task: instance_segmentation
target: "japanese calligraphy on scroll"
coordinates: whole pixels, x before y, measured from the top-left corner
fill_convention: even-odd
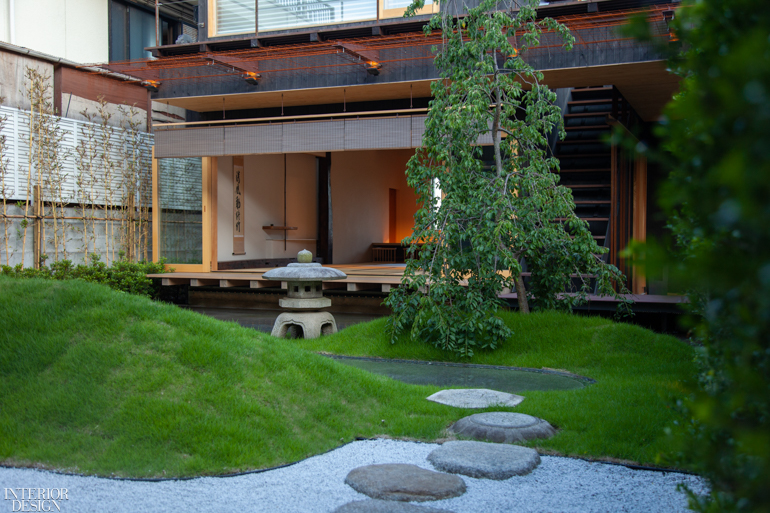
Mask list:
[[[245,233],[244,224],[245,220],[244,213],[245,208],[244,201],[244,189],[245,185],[244,166],[244,157],[237,156],[233,158],[233,210],[234,214],[233,221],[233,255],[241,255],[245,254]]]

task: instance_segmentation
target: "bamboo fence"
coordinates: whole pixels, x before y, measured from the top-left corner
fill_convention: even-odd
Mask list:
[[[84,262],[96,254],[109,264],[122,257],[133,261],[149,259],[151,250],[151,152],[152,136],[140,130],[143,114],[131,105],[115,108],[101,98],[93,112],[80,112],[86,121],[69,124],[77,128],[66,128],[53,107],[50,76],[28,67],[25,71],[25,93],[30,102],[30,112],[17,116],[11,128],[8,115],[0,113],[0,195],[2,199],[0,242],[0,265],[38,266],[48,259],[58,261],[80,255]],[[28,245],[32,245],[32,263],[28,257]],[[14,140],[9,140],[8,133],[14,134]]]

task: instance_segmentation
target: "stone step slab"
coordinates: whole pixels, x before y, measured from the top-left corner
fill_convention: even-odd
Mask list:
[[[377,464],[355,468],[347,476],[344,482],[356,490],[372,498],[394,501],[415,501],[419,502],[445,499],[459,496],[465,493],[467,487],[460,476],[431,471],[411,464]]]
[[[404,502],[389,501],[374,499],[360,501],[355,501],[345,504],[334,510],[334,513],[454,513],[448,510],[416,505]]]
[[[547,421],[526,414],[506,412],[487,412],[472,415],[462,418],[449,428],[450,432],[477,440],[498,443],[515,443],[537,438],[549,438],[557,432]]]
[[[460,408],[468,408],[477,409],[498,406],[513,407],[518,405],[524,400],[523,396],[487,389],[447,389],[434,393],[426,399],[437,403]]]
[[[538,454],[534,449],[513,445],[472,441],[449,441],[430,453],[426,459],[437,469],[444,472],[466,475],[470,477],[498,480],[504,480],[516,476],[526,475],[539,465],[541,460]]]

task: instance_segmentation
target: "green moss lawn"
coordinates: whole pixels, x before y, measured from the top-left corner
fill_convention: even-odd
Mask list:
[[[403,341],[391,346],[384,331],[384,319],[351,327],[338,334],[315,341],[273,339],[265,334],[94,284],[77,281],[20,280],[0,277],[0,462],[7,465],[31,465],[85,473],[127,476],[181,476],[219,474],[280,465],[326,451],[358,437],[385,436],[431,441],[447,436],[444,428],[473,411],[450,408],[424,400],[438,387],[407,385],[333,361],[315,352],[442,361],[449,358],[430,346]],[[677,383],[695,374],[692,348],[677,340],[636,327],[599,319],[550,313],[527,316],[505,315],[515,334],[499,351],[475,355],[473,363],[561,369],[593,378],[598,383],[577,391],[527,392],[527,399],[515,410],[543,417],[561,429],[557,437],[534,444],[544,450],[565,454],[656,464],[658,455],[675,450],[663,430],[678,417],[668,405],[681,389]]]

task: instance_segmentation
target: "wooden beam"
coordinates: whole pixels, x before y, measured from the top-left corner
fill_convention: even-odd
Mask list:
[[[260,279],[258,280],[250,280],[250,288],[257,288],[255,289],[264,288],[276,288],[280,286],[283,289],[282,282],[272,281]]]
[[[191,279],[187,278],[162,278],[162,285],[165,286],[186,285],[190,284]]]
[[[219,285],[221,288],[240,287],[250,287],[250,280],[244,280],[224,279],[219,280]],[[253,287],[256,288],[258,287]]]
[[[338,289],[347,290],[347,284],[343,282],[323,282],[322,285],[322,290],[333,290]]]
[[[190,286],[194,287],[209,286],[218,286],[220,281],[216,279],[190,279]]]
[[[352,291],[381,290],[381,284],[373,283],[357,283],[347,283],[347,291],[351,292]]]

